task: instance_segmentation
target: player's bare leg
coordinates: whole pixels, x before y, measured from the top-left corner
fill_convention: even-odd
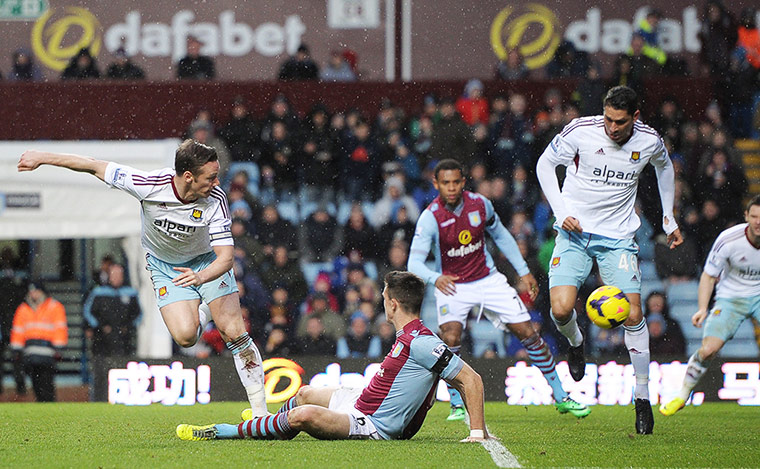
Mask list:
[[[305,385],[298,390],[295,396],[296,402],[296,406],[307,405],[315,405],[327,408],[328,407],[333,394],[337,388],[335,387],[316,387]]]
[[[352,424],[349,414],[333,411],[321,406],[306,404],[288,411],[262,417],[256,417],[236,425],[222,424],[199,426],[183,424],[179,425],[176,430],[178,436],[184,440],[239,439],[245,438],[264,439],[293,439],[299,432],[303,431],[318,439],[348,439]]]
[[[450,321],[440,325],[440,337],[454,354],[460,355],[461,347],[461,339],[463,328],[463,324],[457,321]],[[447,388],[451,397],[451,409],[449,417],[446,419],[451,421],[460,420],[464,420],[466,416],[463,399],[457,390],[451,386],[447,384]]]
[[[629,316],[624,324],[624,338],[634,371],[636,382],[634,393],[634,398],[636,413],[635,427],[639,434],[652,434],[654,423],[648,390],[650,354],[649,347],[649,334],[646,322],[643,318],[641,303],[641,295],[637,293],[625,293],[631,305],[631,310]]]
[[[174,341],[179,345],[186,348],[194,345],[198,339],[198,329],[200,323],[198,309],[200,304],[200,300],[185,300],[168,304],[160,308],[163,319]]]
[[[232,351],[236,369],[247,394],[251,407],[253,416],[262,416],[267,414],[266,401],[264,386],[264,375],[261,355],[246,331],[240,310],[239,298],[236,293],[220,297],[210,302],[209,306],[213,318],[228,348]]]
[[[530,321],[524,321],[519,323],[507,324],[507,328],[519,339],[527,351],[528,355],[531,360],[532,364],[539,368],[552,389],[555,405],[561,413],[570,413],[579,418],[586,417],[590,412],[590,408],[571,399],[563,388],[555,368],[555,360],[548,347],[540,335],[534,328]]]
[[[577,314],[574,309],[577,298],[577,287],[570,285],[555,286],[550,289],[551,311],[551,316],[558,330],[568,339],[570,346],[568,353],[568,364],[571,375],[575,381],[580,381],[585,374],[585,360],[583,336],[577,322]]]

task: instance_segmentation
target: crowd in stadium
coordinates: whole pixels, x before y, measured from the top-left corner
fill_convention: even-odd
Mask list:
[[[383,320],[380,289],[384,272],[405,269],[416,218],[438,194],[430,181],[435,163],[447,157],[459,160],[469,169],[467,189],[485,195],[516,240],[542,290],[535,303],[523,296],[536,323],[550,325],[546,274],[554,242],[551,210],[534,177],[536,161],[552,138],[575,117],[601,113],[602,97],[611,85],[628,84],[646,98],[645,80],[654,73],[684,74],[683,65],[667,59],[643,26],[634,36],[630,52],[619,57],[612,76],[604,79],[599,66],[565,42],[544,72],[551,78],[574,77],[580,80],[572,95],[550,88],[539,105],[521,94],[493,95],[479,79],[469,80],[459,96],[419,96],[421,113],[409,115],[386,99],[375,116],[350,109],[330,109],[317,102],[305,116],[296,115],[285,95],[275,96],[265,117],[252,115],[243,95],[229,103],[229,116],[215,116],[201,109],[183,135],[216,148],[223,172],[221,179],[229,200],[236,251],[235,273],[249,330],[265,356],[316,354],[343,357],[379,357],[386,353],[396,338],[392,326]],[[748,196],[748,184],[741,158],[732,145],[735,139],[757,137],[760,126],[759,95],[760,41],[753,12],[743,12],[737,21],[715,0],[704,9],[702,65],[714,78],[716,99],[695,119],[687,119],[676,98],[662,100],[653,115],[642,115],[642,120],[660,133],[670,153],[676,172],[676,217],[686,242],[675,251],[668,250],[659,227],[661,217],[654,170],[642,174],[639,205],[643,223],[638,235],[642,260],[654,262],[659,278],[666,284],[696,279],[714,238],[724,229],[743,220],[742,201]],[[356,81],[356,56],[336,51],[320,70],[304,45],[280,68],[279,80]],[[651,314],[652,351],[685,356],[679,325],[670,320],[662,293],[646,299],[645,314]],[[201,44],[190,37],[187,56],[178,65],[178,78],[214,78],[214,61],[199,54]],[[97,78],[101,75],[87,49],[82,50],[63,73],[62,79]],[[142,79],[147,75],[121,49],[105,74],[109,78]],[[19,49],[5,78],[16,80],[42,79],[28,52]],[[516,50],[495,68],[498,79],[519,81],[528,75]],[[200,344],[186,352],[201,356],[225,351],[224,342],[211,324]],[[624,352],[621,335],[598,333],[590,346],[598,353],[613,354]],[[516,274],[503,256],[494,259],[514,284]],[[555,348],[564,343],[548,325],[542,332]],[[510,355],[522,356],[518,342],[508,347]],[[645,20],[656,25],[656,11]],[[482,353],[493,357],[494,350],[486,347]],[[668,332],[668,341],[654,335]]]

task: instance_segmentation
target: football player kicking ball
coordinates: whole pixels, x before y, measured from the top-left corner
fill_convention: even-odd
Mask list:
[[[221,424],[202,426],[180,424],[175,431],[184,440],[237,439],[248,437],[258,439],[293,439],[301,430],[318,439],[409,439],[417,433],[434,401],[439,379],[443,378],[461,392],[470,415],[470,436],[461,441],[483,441],[489,437],[485,426],[483,384],[480,376],[469,366],[449,350],[441,340],[422,324],[419,317],[425,289],[424,282],[413,273],[394,271],[385,275],[383,297],[386,319],[394,325],[397,331],[397,339],[390,353],[385,357],[379,370],[364,389],[304,386],[274,415],[244,421],[239,424]]]
[[[710,362],[728,340],[732,338],[744,320],[753,317],[760,320],[760,196],[754,196],[747,205],[745,213],[746,223],[732,227],[722,232],[717,238],[708,256],[699,282],[698,295],[699,310],[692,316],[692,323],[699,328],[704,324],[702,346],[690,357],[682,387],[677,397],[659,408],[662,415],[671,416],[684,407],[691,392],[709,367]],[[714,289],[716,290],[716,299],[710,314],[708,316],[708,305]]]
[[[454,159],[440,161],[434,170],[434,185],[440,194],[419,217],[410,250],[408,269],[437,287],[435,291],[439,326],[443,340],[455,354],[459,354],[462,332],[471,309],[476,306],[499,330],[507,329],[521,341],[534,365],[540,369],[552,390],[556,408],[562,413],[570,413],[580,419],[591,412],[588,407],[569,398],[556,372],[554,359],[547,345],[533,327],[527,309],[514,289],[508,284],[504,275],[498,272],[486,247],[485,235],[488,233],[519,274],[532,299],[536,297],[538,290],[537,283],[527,266],[512,235],[504,227],[489,200],[480,195],[464,190],[465,179],[463,166]],[[452,413],[449,419],[454,420],[459,412],[464,419],[464,410],[456,404],[462,399],[452,389]],[[433,244],[437,270],[430,270],[424,263]]]
[[[140,201],[142,210],[142,245],[147,252],[147,260],[162,317],[175,342],[182,347],[190,347],[196,343],[207,323],[213,318],[234,357],[235,367],[256,415],[267,415],[261,356],[245,328],[240,309],[235,278],[232,271],[234,246],[230,229],[231,221],[226,196],[218,184],[219,165],[215,149],[188,139],[177,148],[174,167],[148,172],[135,169],[121,164],[68,154],[28,151],[21,155],[17,171],[32,171],[43,165],[51,165],[94,175],[111,187],[125,191]]]
[[[568,362],[572,378],[579,382],[585,374],[584,344],[574,308],[579,287],[589,274],[593,263],[596,258],[604,284],[617,286],[626,294],[631,304],[631,313],[624,324],[625,340],[636,378],[634,393],[636,414],[635,428],[639,434],[652,434],[654,423],[648,390],[650,357],[648,329],[641,310],[641,283],[637,257],[638,247],[633,238],[641,223],[634,209],[639,177],[646,164],[650,163],[655,167],[663,213],[663,227],[672,250],[683,241],[673,215],[674,189],[674,170],[664,143],[655,130],[639,122],[638,98],[632,89],[621,85],[609,90],[605,98],[603,115],[574,119],[552,141],[541,156],[537,165],[537,177],[556,218],[557,236],[549,271],[551,315],[559,330],[570,342]],[[567,166],[566,175],[561,192],[555,170],[558,165]]]

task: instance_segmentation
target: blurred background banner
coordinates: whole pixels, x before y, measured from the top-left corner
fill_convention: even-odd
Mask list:
[[[350,49],[359,60],[359,70],[364,81],[429,80],[445,76],[451,79],[486,78],[493,75],[492,64],[506,56],[509,49],[518,48],[530,70],[546,65],[565,39],[574,43],[575,47],[609,67],[617,54],[627,51],[632,33],[652,6],[662,12],[660,31],[662,49],[670,56],[679,56],[692,66],[696,64],[701,46],[699,35],[701,7],[688,0],[658,1],[649,3],[573,2],[550,1],[525,3],[500,0],[483,0],[471,3],[447,0],[317,0],[294,2],[237,2],[230,0],[172,3],[141,0],[126,2],[36,0],[0,0],[0,22],[5,37],[15,40],[0,42],[0,57],[8,57],[19,47],[31,50],[48,77],[58,75],[81,47],[89,47],[93,55],[102,62],[109,61],[120,47],[153,72],[153,79],[173,79],[175,63],[185,54],[187,36],[195,36],[204,44],[200,52],[215,59],[220,80],[272,80],[279,64],[303,43],[308,44],[314,57],[327,57],[332,50]],[[731,2],[731,8],[737,12],[750,1]]]
[[[143,360],[133,357],[93,357],[92,366],[94,400],[129,405],[147,405],[155,402],[170,405],[190,405],[212,401],[246,401],[244,392],[236,383],[237,377],[232,361],[225,357],[196,358],[178,357],[172,360]],[[301,385],[364,387],[380,367],[379,360],[297,356],[287,358],[271,358],[264,361],[268,403],[283,402],[293,395]],[[522,361],[468,358],[468,362],[477,370],[484,380],[485,400],[490,401],[506,401],[514,405],[551,404],[551,392],[538,370]],[[588,404],[611,405],[630,405],[635,380],[630,364],[601,359],[588,362],[586,378],[576,384],[570,376],[565,362],[558,363],[558,370],[564,386],[573,398]],[[735,401],[742,405],[760,405],[760,362],[719,359],[710,367],[693,399],[697,405],[705,401]],[[650,363],[650,388],[654,405],[660,399],[668,401],[678,390],[687,365],[679,361]],[[438,400],[450,400],[445,385],[441,381],[437,395]]]

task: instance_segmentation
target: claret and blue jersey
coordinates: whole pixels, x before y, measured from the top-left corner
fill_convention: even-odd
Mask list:
[[[451,353],[444,343],[423,324],[421,320],[416,319],[397,332],[397,339],[389,354],[384,359],[379,370],[357,400],[355,407],[370,418],[380,434],[386,439],[408,439],[417,433],[434,402],[438,382],[440,378],[448,380],[456,377],[464,366],[464,362],[457,356]]]

